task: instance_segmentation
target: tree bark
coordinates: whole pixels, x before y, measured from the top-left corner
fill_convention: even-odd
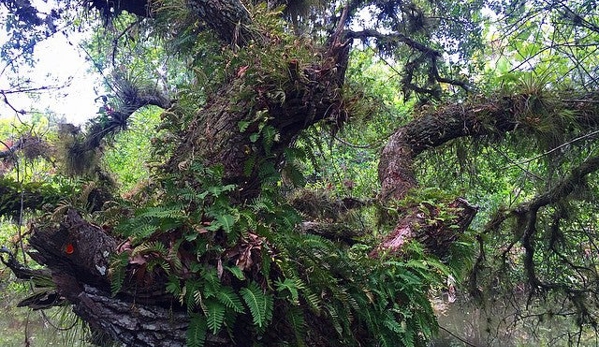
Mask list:
[[[347,119],[341,88],[345,77],[345,71],[348,62],[349,44],[334,40],[324,51],[324,59],[299,70],[298,62],[293,59],[289,59],[286,66],[278,67],[283,71],[297,71],[297,75],[290,73],[289,80],[284,83],[281,92],[285,95],[283,103],[269,96],[274,87],[267,83],[253,86],[252,95],[239,99],[239,89],[248,81],[240,74],[214,94],[181,136],[181,142],[166,167],[172,170],[189,165],[196,158],[208,167],[221,163],[224,167],[224,182],[236,184],[240,193],[239,200],[243,201],[255,197],[259,193],[261,182],[259,175],[260,169],[267,165],[279,166],[284,160],[283,156],[284,152],[304,129],[322,120],[341,123]],[[275,131],[273,138],[261,137],[269,135],[259,134],[261,127],[271,126]],[[272,141],[271,146],[265,146],[264,141]],[[242,122],[246,122],[245,130],[240,128]],[[259,135],[258,141],[252,134]]]
[[[433,110],[425,110],[413,121],[397,130],[390,138],[382,152],[379,164],[378,173],[382,188],[381,195],[384,200],[395,199],[402,200],[410,190],[417,187],[417,182],[413,168],[413,162],[416,156],[428,149],[440,146],[457,138],[468,136],[501,135],[518,129],[523,132],[534,131],[534,127],[538,122],[530,112],[530,101],[535,95],[518,94],[497,98],[476,98],[471,102],[445,105]],[[452,242],[467,228],[477,212],[476,208],[462,199],[458,199],[447,206],[456,209],[455,219],[444,226],[426,224],[424,216],[417,206],[408,208],[404,218],[400,220],[395,228],[370,255],[377,256],[382,253],[394,253],[401,249],[405,242],[414,238],[420,240],[431,253],[443,256]],[[582,95],[563,94],[553,95],[556,109],[563,109],[573,114],[572,125],[581,128],[595,125],[599,122],[598,109],[599,93],[595,92]],[[458,223],[458,228],[451,228],[454,222]],[[431,211],[430,217],[434,217],[435,213]]]
[[[117,242],[101,228],[86,221],[74,209],[68,209],[56,225],[34,226],[33,234],[30,240],[30,245],[34,250],[29,253],[35,261],[46,266],[56,287],[56,292],[73,306],[73,312],[89,324],[93,331],[102,332],[109,335],[111,339],[124,343],[129,346],[162,346],[167,340],[169,346],[185,346],[185,332],[189,322],[187,314],[174,299],[165,302],[156,297],[157,301],[143,300],[144,294],[153,289],[142,288],[130,293],[123,293],[113,298],[110,291],[109,264],[110,256],[117,250]],[[34,301],[29,303],[30,308],[40,304]],[[220,339],[210,338],[214,342]]]

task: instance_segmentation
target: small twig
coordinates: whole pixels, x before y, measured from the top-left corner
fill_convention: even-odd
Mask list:
[[[128,32],[136,25],[137,25],[142,22],[143,18],[139,18],[139,19],[131,23],[116,37],[113,40],[112,59],[111,59],[113,67],[116,66],[116,56],[118,47],[118,43],[123,36]]]
[[[527,163],[526,161],[524,162],[516,162],[510,158],[507,154],[504,153],[500,150],[496,148],[493,148],[495,151],[512,163],[509,167],[511,166],[515,166],[532,177],[540,181],[544,181],[545,180],[541,177],[533,173],[527,169],[520,165]]]
[[[370,145],[359,145],[353,144],[336,136],[337,135],[333,135],[333,138],[344,145],[354,148],[363,149],[372,149],[377,147],[381,145],[368,144]]]
[[[578,137],[553,148],[552,149],[532,158],[523,161],[517,162],[512,162],[514,163],[510,165],[512,166],[519,166],[530,162],[552,153],[558,150],[559,149],[572,144],[588,137],[590,137],[599,134],[599,130],[597,130],[592,132]]]
[[[445,328],[439,325],[439,329],[447,333],[461,342],[465,344],[470,347],[478,347],[478,346],[468,341]]]

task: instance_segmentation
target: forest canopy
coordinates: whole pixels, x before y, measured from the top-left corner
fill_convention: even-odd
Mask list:
[[[498,301],[515,305],[514,321],[527,321],[539,331],[547,321],[560,322],[564,333],[552,343],[586,344],[597,339],[599,280],[597,153],[595,145],[599,132],[599,16],[596,1],[403,1],[385,0],[333,2],[304,0],[273,1],[221,0],[48,1],[1,0],[6,40],[0,48],[3,113],[15,119],[0,122],[0,217],[17,235],[0,248],[1,261],[19,280],[30,281],[33,291],[17,305],[39,310],[65,305],[89,327],[91,343],[103,346],[111,342],[133,346],[425,346],[438,331],[435,298],[448,292],[482,308]],[[83,127],[64,122],[47,110],[21,110],[12,100],[51,89],[47,80],[22,77],[35,63],[36,46],[57,35],[76,38],[90,65],[87,73],[101,76],[104,88],[96,97],[98,110]]]

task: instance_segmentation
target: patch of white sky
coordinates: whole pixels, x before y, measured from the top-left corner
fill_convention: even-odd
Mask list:
[[[33,67],[22,66],[15,75],[8,67],[0,76],[0,90],[8,92],[6,96],[10,106],[0,99],[0,118],[12,118],[17,116],[13,108],[24,113],[18,117],[24,121],[36,114],[51,115],[56,119],[63,119],[67,122],[79,125],[94,117],[100,105],[97,102],[98,92],[101,88],[101,76],[87,59],[84,51],[79,45],[85,37],[83,33],[72,32],[67,36],[59,32],[39,43],[35,47],[33,56],[35,63]],[[46,87],[50,88],[30,93],[15,93],[15,88],[11,86],[11,82],[15,79],[32,81],[27,87],[35,88]],[[52,1],[32,1],[43,12],[45,7],[51,6]],[[0,45],[6,43],[9,38],[3,28],[0,28]],[[3,61],[0,65],[0,72],[7,63]],[[4,15],[0,13],[0,19]]]

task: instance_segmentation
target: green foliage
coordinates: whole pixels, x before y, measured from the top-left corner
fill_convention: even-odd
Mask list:
[[[241,295],[250,311],[252,315],[253,322],[261,331],[269,324],[272,318],[273,310],[273,297],[267,293],[264,293],[260,287],[255,282],[251,282],[247,287],[240,290]]]
[[[124,252],[116,255],[112,255],[110,266],[111,270],[110,272],[111,282],[111,291],[114,296],[120,291],[125,280],[126,274],[126,267],[129,261],[129,254]]]
[[[150,174],[147,165],[150,161],[151,155],[151,136],[156,130],[159,120],[160,111],[152,108],[148,108],[139,112],[128,121],[128,131],[117,134],[102,157],[103,162],[110,172],[114,174],[121,191],[126,192],[132,189],[143,181],[149,179]]]
[[[215,295],[219,302],[223,304],[228,308],[231,309],[237,313],[244,313],[244,308],[238,295],[231,287],[224,286],[219,288],[219,291],[216,292]]]
[[[534,232],[524,240],[526,226],[520,214],[527,201],[555,186],[584,160],[595,155],[595,108],[580,115],[564,106],[572,91],[596,91],[597,82],[597,8],[592,1],[552,2],[474,1],[462,2],[432,1],[354,3],[349,7],[349,24],[360,10],[369,9],[379,33],[354,44],[344,85],[336,91],[344,95],[342,101],[353,122],[340,129],[337,118],[303,132],[275,163],[283,134],[272,125],[275,110],[294,98],[293,92],[307,82],[303,67],[323,67],[327,61],[315,38],[333,31],[340,12],[329,13],[327,3],[290,2],[286,13],[294,19],[286,24],[282,10],[260,3],[246,4],[254,29],[267,34],[264,42],[250,42],[244,47],[218,43],[184,1],[151,2],[159,7],[151,24],[138,22],[131,14],[124,14],[88,42],[89,55],[100,70],[113,69],[113,78],[177,91],[177,105],[163,112],[159,128],[157,111],[137,112],[128,132],[116,136],[102,158],[126,192],[143,181],[148,184],[115,209],[88,215],[116,226],[113,234],[126,240],[112,259],[112,293],[129,292],[141,283],[131,273],[147,273],[149,279],[162,284],[191,315],[187,344],[201,347],[209,334],[229,334],[238,321],[252,321],[249,333],[256,343],[266,336],[287,344],[309,345],[312,332],[328,330],[331,345],[421,346],[436,328],[428,291],[441,286],[445,277],[466,271],[477,239],[480,253],[475,266],[484,270],[490,290],[507,290],[527,284],[537,289],[529,276],[513,270],[527,265],[557,304],[563,293],[577,312],[578,324],[595,327],[598,319],[585,308],[595,306],[597,272],[594,257],[598,187],[592,178],[573,183],[572,194],[534,212]],[[426,254],[416,242],[408,244],[404,258],[374,260],[366,255],[378,240],[364,236],[351,246],[297,231],[301,219],[278,192],[304,185],[327,199],[355,198],[373,201],[379,190],[377,166],[380,150],[397,127],[414,120],[408,114],[438,106],[426,99],[408,101],[412,89],[438,97],[451,95],[463,106],[472,100],[457,92],[445,77],[479,82],[476,94],[496,96],[496,107],[503,107],[502,96],[520,97],[507,111],[516,113],[514,134],[495,134],[470,140],[461,139],[419,156],[414,166],[421,185],[442,188],[414,190],[407,199],[380,207],[395,223],[403,208],[416,206],[429,225],[455,222],[451,210],[442,208],[456,194],[465,195],[482,207],[478,218],[442,261]],[[226,98],[225,110],[254,116],[240,119],[233,127],[251,140],[252,147],[236,149],[251,154],[243,164],[246,176],[256,173],[262,185],[259,197],[239,202],[237,187],[222,181],[222,167],[203,167],[190,158],[169,171],[151,162],[154,172],[144,166],[150,161],[162,163],[182,139],[180,134],[202,120],[208,98],[214,104]],[[93,186],[75,182],[76,189],[62,190],[59,177],[49,184],[24,182],[41,174],[22,170],[21,180],[1,177],[0,210],[17,210],[17,195],[31,192],[43,197],[33,204],[53,204],[52,222],[70,205],[84,212]],[[83,172],[101,153],[82,152],[74,137],[63,141],[67,150],[80,156],[69,156],[69,171]],[[6,24],[13,38],[3,56],[14,58],[13,49],[35,43],[39,37],[19,34],[15,15],[11,11]],[[376,223],[371,209],[361,209],[359,219],[362,229],[388,232],[389,223]],[[117,101],[125,86],[115,82],[106,96]],[[320,208],[322,220],[340,220],[338,211]],[[480,9],[494,10],[502,25],[483,16]],[[492,128],[497,120],[481,115],[481,126]],[[110,122],[105,106],[95,124]],[[14,133],[2,123],[3,138]],[[320,102],[303,95],[300,102]],[[26,133],[28,126],[18,127],[16,134]],[[57,195],[71,196],[58,204]],[[482,49],[483,33],[490,45]],[[155,139],[146,137],[151,132],[161,133]],[[104,56],[108,46],[113,57]]]
[[[187,330],[187,346],[192,347],[203,347],[206,339],[207,325],[206,319],[202,316],[198,315],[191,315],[190,325]]]
[[[435,319],[428,297],[430,288],[437,286],[450,271],[437,260],[432,259],[416,247],[406,260],[375,260],[368,257],[366,244],[359,243],[349,249],[318,236],[298,233],[295,228],[298,218],[296,212],[267,190],[259,197],[242,205],[231,205],[228,195],[235,193],[234,186],[220,184],[221,168],[206,168],[193,164],[181,176],[162,175],[160,191],[154,191],[161,199],[136,208],[132,216],[121,222],[115,229],[132,238],[131,249],[124,251],[114,259],[111,271],[114,291],[125,291],[133,287],[132,278],[123,278],[123,269],[141,268],[165,280],[167,289],[190,313],[192,321],[188,331],[189,344],[201,345],[208,334],[217,335],[225,331],[230,332],[236,321],[248,315],[253,323],[252,334],[256,337],[268,335],[278,341],[309,346],[311,324],[306,317],[315,315],[334,334],[330,336],[332,345],[381,344],[408,346],[419,346],[434,333]],[[278,336],[274,329],[283,323],[293,334]]]
[[[207,323],[207,327],[211,332],[213,334],[217,334],[220,330],[224,322],[225,312],[225,305],[218,301],[208,300],[204,303],[205,308],[203,313],[206,315]]]

